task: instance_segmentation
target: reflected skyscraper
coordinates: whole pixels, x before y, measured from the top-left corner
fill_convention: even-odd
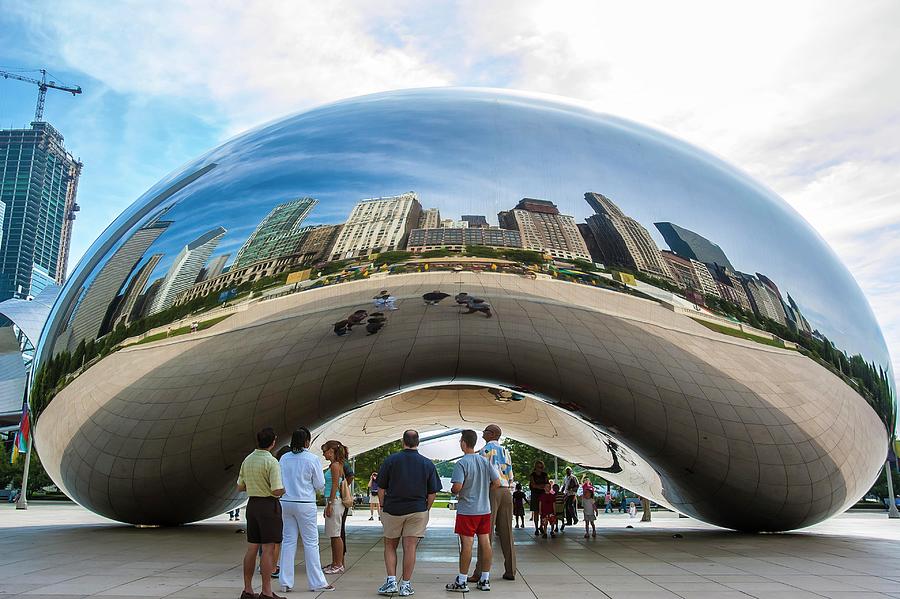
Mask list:
[[[501,228],[519,231],[522,245],[525,249],[549,254],[555,258],[571,260],[576,259],[591,261],[591,256],[572,216],[561,214],[556,205],[549,201],[524,197],[512,210],[500,212],[498,218]]]
[[[405,248],[409,233],[418,224],[422,209],[415,192],[409,192],[397,196],[374,198],[360,201],[354,206],[335,243],[332,253],[332,259],[337,260],[359,257],[378,252],[401,250]]]
[[[489,228],[490,225],[488,223],[485,216],[481,215],[462,215],[460,220],[467,222],[469,228]]]
[[[230,258],[230,252],[216,257],[210,261],[209,265],[204,270],[203,278],[200,280],[205,280],[213,278],[223,273],[228,259]]]
[[[709,264],[718,264],[734,271],[734,268],[721,248],[716,244],[699,234],[669,222],[658,222],[654,224],[672,250],[680,256]]]
[[[49,278],[60,284],[65,280],[72,224],[78,209],[75,199],[82,164],[65,149],[63,136],[46,122],[34,122],[29,129],[0,130],[0,201],[5,204],[3,223],[3,238],[0,244],[0,300],[16,296],[25,297],[31,294],[32,277],[36,267],[46,273]]]
[[[659,249],[647,230],[639,222],[628,216],[609,198],[599,193],[589,192],[583,196],[595,213],[587,221],[607,264],[626,266],[653,275],[669,279],[673,278],[668,266]]]
[[[783,325],[787,324],[785,313],[777,296],[767,286],[754,276],[743,273],[739,273],[741,280],[746,291],[754,313],[759,317],[763,318],[767,318]]]
[[[68,347],[71,352],[82,340],[94,339],[107,332],[102,329],[104,322],[108,323],[111,313],[116,307],[114,299],[149,247],[171,225],[171,221],[157,219],[139,229],[119,247],[93,280],[88,284],[78,308],[75,312],[68,328]]]
[[[139,310],[135,310],[139,305],[140,298],[143,297],[143,291],[153,271],[163,256],[160,252],[150,256],[146,262],[137,272],[132,278],[127,287],[118,306],[111,328],[115,328],[120,323],[126,325],[137,318]]]
[[[154,297],[148,314],[154,314],[163,311],[172,305],[179,294],[192,286],[202,268],[226,232],[224,228],[220,226],[205,233],[184,247],[174,260]]]
[[[417,228],[423,229],[432,228],[437,228],[441,226],[441,218],[439,209],[435,208],[430,208],[422,210],[419,220]]]
[[[685,258],[669,251],[662,251],[662,255],[668,264],[675,281],[685,288],[697,291],[704,295],[711,295],[720,298],[720,294],[713,277],[707,266],[699,261]]]
[[[306,197],[280,204],[270,211],[237,253],[234,263],[233,268],[241,268],[262,260],[291,254],[296,251],[309,229],[302,227],[302,222],[318,202],[316,199]]]

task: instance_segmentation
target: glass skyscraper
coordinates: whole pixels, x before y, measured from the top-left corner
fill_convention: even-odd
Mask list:
[[[303,221],[318,202],[316,199],[306,197],[281,204],[272,209],[237,253],[233,268],[238,269],[262,260],[291,254],[295,252],[311,228],[301,226]]]
[[[34,122],[29,129],[0,130],[0,201],[4,206],[2,240],[0,244],[0,301],[13,297],[25,297],[36,294],[37,289],[51,281],[62,283],[65,279],[72,224],[78,207],[75,201],[78,180],[82,166],[64,147],[62,135],[46,122]]]

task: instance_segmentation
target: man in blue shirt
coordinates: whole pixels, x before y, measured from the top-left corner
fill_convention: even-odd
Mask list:
[[[403,450],[389,456],[382,464],[376,480],[378,486],[379,502],[382,507],[382,522],[384,533],[384,555],[387,577],[385,584],[377,590],[380,595],[412,596],[411,580],[416,560],[416,550],[419,539],[424,538],[430,510],[441,484],[436,469],[432,461],[418,454],[419,436],[416,430],[406,430],[403,435]],[[404,552],[403,573],[399,586],[396,579],[397,559],[397,548],[402,538]]]

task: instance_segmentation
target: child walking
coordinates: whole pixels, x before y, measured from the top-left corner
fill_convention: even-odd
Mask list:
[[[553,529],[556,525],[556,518],[554,509],[555,499],[554,493],[549,482],[545,487],[544,493],[539,496],[540,522],[540,531],[542,538],[547,538],[549,528],[550,536],[555,537],[555,533]]]
[[[516,483],[513,495],[513,507],[514,505],[513,513],[515,520],[515,529],[525,528],[525,521],[524,517],[525,515],[524,504],[526,496],[522,489],[521,483]]]
[[[566,493],[560,490],[560,486],[557,484],[553,484],[554,498],[554,509],[555,521],[553,525],[553,532],[558,532],[565,529]]]
[[[584,538],[589,538],[589,529],[592,531],[591,536],[595,538],[596,534],[595,524],[597,508],[595,499],[593,489],[585,489],[583,497],[583,518],[585,526],[585,531]]]

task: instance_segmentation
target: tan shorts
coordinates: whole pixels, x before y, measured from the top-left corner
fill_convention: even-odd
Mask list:
[[[341,522],[344,511],[346,509],[342,503],[340,498],[336,497],[332,503],[332,512],[331,517],[325,517],[325,536],[329,538],[341,537]]]
[[[382,513],[383,536],[390,539],[394,539],[402,537],[413,537],[424,538],[429,518],[429,511],[417,512],[399,516],[392,515],[385,512]]]

